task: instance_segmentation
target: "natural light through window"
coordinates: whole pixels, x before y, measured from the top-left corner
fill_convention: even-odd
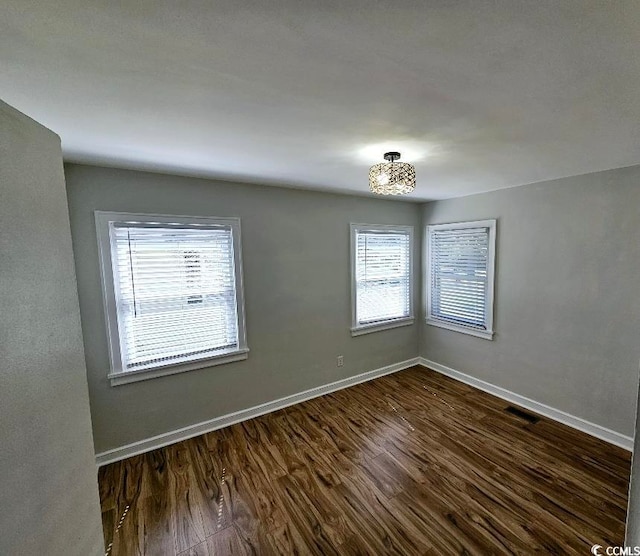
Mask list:
[[[142,215],[113,215],[97,213],[98,233],[102,240],[106,304],[110,329],[112,357],[112,378],[150,370],[186,370],[227,361],[226,357],[246,356],[246,343],[244,338],[238,246],[239,222],[235,219],[200,219],[180,217],[179,223],[172,217],[146,217]]]
[[[427,305],[427,323],[437,326],[491,339],[493,335],[493,312],[495,220],[450,224],[434,225],[428,226],[428,262]]]
[[[352,281],[353,313],[352,331],[354,335],[397,326],[412,324],[413,320],[412,296],[412,258],[413,228],[404,226],[377,226],[352,224],[351,228],[352,248]]]

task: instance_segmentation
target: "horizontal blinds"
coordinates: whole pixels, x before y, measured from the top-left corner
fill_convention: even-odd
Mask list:
[[[400,231],[356,231],[356,266],[355,270],[356,290],[356,324],[363,325],[410,316],[410,237],[408,232]]]
[[[150,226],[126,226],[114,225],[111,229],[114,277],[123,362],[125,370],[136,370],[190,361],[211,356],[238,347],[238,333],[232,231],[230,226],[206,229]]]
[[[430,236],[431,304],[430,308],[431,316],[455,323],[478,328],[486,329],[488,283],[487,276],[488,262],[489,228],[480,227],[476,228],[452,229],[431,229]]]

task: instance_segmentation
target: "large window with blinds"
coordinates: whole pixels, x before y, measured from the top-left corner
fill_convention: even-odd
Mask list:
[[[493,338],[493,305],[496,220],[479,221],[450,224],[432,225],[428,226],[428,275],[426,283],[427,295],[427,323],[433,325],[489,339]]]
[[[240,251],[240,224],[237,218],[218,218],[180,217],[97,212],[96,219],[102,267],[105,304],[111,355],[111,370],[109,377],[114,385],[244,359],[248,352],[245,333]]]
[[[357,335],[399,326],[412,324],[414,320],[413,307],[412,261],[413,243],[413,228],[405,226],[392,226],[351,224],[352,277],[352,334]]]

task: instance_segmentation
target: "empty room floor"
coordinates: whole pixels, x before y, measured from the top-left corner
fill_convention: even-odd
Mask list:
[[[509,403],[425,368],[415,367],[101,468],[99,474],[106,552],[111,555],[334,554],[496,554],[505,553],[588,554],[592,544],[619,545],[623,543],[631,453],[545,418],[533,423],[505,411]]]

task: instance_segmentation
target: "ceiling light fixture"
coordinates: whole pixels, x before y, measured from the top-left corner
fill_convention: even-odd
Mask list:
[[[369,183],[371,191],[377,194],[384,195],[399,195],[409,193],[415,189],[416,181],[416,176],[415,167],[410,164],[402,162],[396,162],[401,156],[399,152],[386,152],[383,158],[389,162],[376,164],[371,167],[369,173]]]

